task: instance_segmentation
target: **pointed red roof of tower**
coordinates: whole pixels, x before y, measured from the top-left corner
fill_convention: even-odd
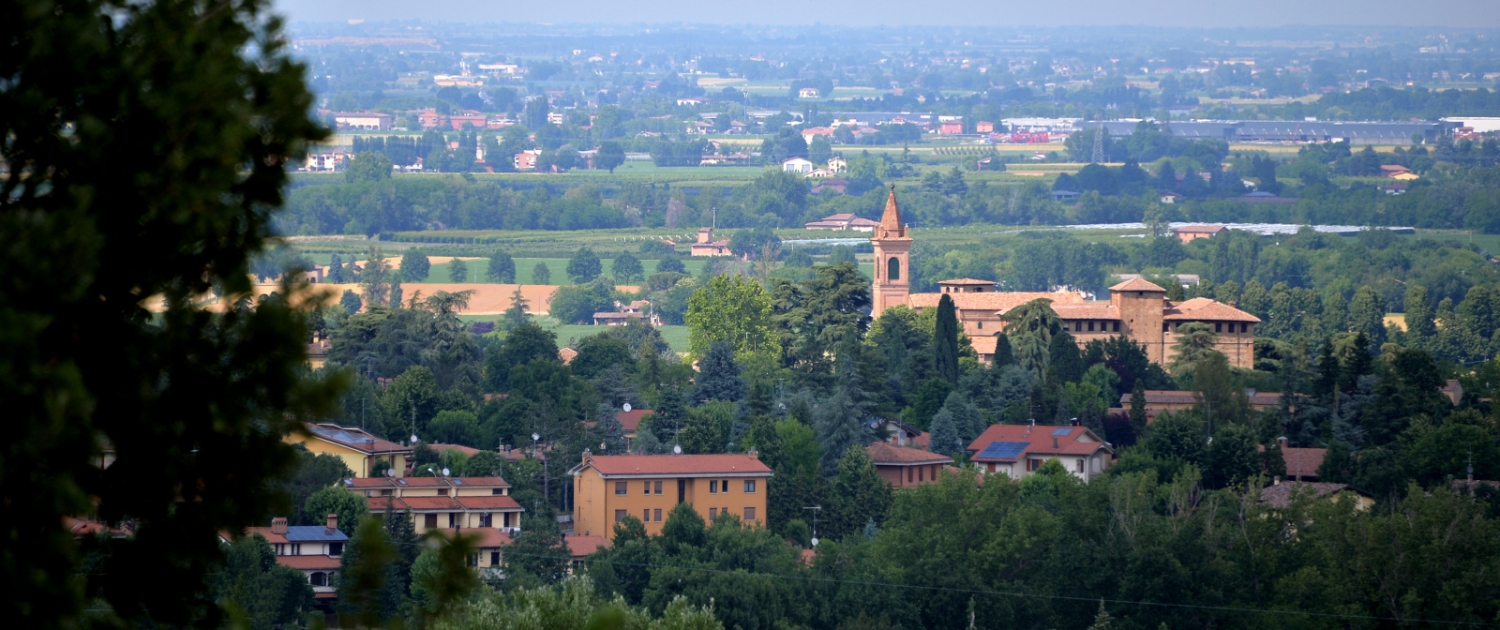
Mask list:
[[[902,221],[893,185],[877,231],[876,239],[896,239],[907,238],[905,225]]]

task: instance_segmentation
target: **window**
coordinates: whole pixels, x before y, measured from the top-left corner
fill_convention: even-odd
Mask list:
[[[725,494],[729,493],[729,482],[726,478],[725,480],[721,481],[720,487]]]
[[[615,495],[627,495],[627,482],[616,482],[615,487]]]
[[[291,555],[298,556],[296,555],[301,555],[301,543],[293,543],[291,546]]]
[[[1088,321],[1087,326],[1087,331],[1092,332],[1095,330],[1095,322],[1093,321]]]
[[[467,566],[473,567],[477,567],[479,562],[479,554],[471,554],[466,558],[466,562]]]
[[[983,326],[984,322],[982,321],[978,321],[977,324],[977,328],[979,329],[983,329]]]
[[[709,516],[710,520],[716,519],[718,515],[718,508],[709,508]]]
[[[449,488],[440,488],[442,489],[438,489],[438,496],[448,496],[449,492]]]
[[[1076,459],[1076,469],[1079,474],[1085,472],[1084,467],[1084,459]]]
[[[717,480],[711,480],[709,484],[709,494],[717,494],[719,486]]]
[[[432,513],[430,514],[424,514],[424,528],[437,528],[437,514]]]
[[[492,527],[493,519],[492,517],[493,515],[489,513],[484,513],[479,515],[479,523],[481,527]]]
[[[380,491],[380,496],[393,496],[394,493],[393,489],[384,489]]]
[[[651,493],[651,482],[645,481],[643,484],[643,494],[650,495]]]
[[[1027,472],[1033,472],[1039,469],[1043,463],[1043,459],[1033,458],[1028,458],[1027,463]]]
[[[326,573],[322,572],[313,572],[310,576],[309,582],[313,586],[328,586],[328,578]]]
[[[1162,327],[1162,332],[1167,333],[1165,332],[1169,332],[1169,323],[1165,322],[1163,322]]]
[[[749,493],[756,493],[756,480],[745,480],[744,483],[744,492],[748,494]]]
[[[901,276],[900,263],[899,259],[895,257],[891,257],[887,263],[887,280],[900,280]]]
[[[642,518],[643,522],[651,522],[651,509],[644,509]]]
[[[492,495],[497,496],[505,496],[505,489],[499,488],[492,488]]]
[[[756,519],[756,507],[745,507],[744,510],[744,517],[743,517],[746,522],[750,522]]]
[[[490,566],[498,566],[500,563],[500,555],[499,551],[490,551]]]
[[[1119,332],[1120,330],[1120,322],[1118,321],[1114,321],[1113,323],[1112,321],[1112,326],[1113,332]]]
[[[1214,325],[1215,329],[1215,333],[1222,333],[1222,322],[1215,322]]]
[[[626,515],[626,510],[615,510],[615,522],[622,522]]]
[[[1249,324],[1242,322],[1240,326],[1240,332],[1245,333],[1249,332]]]
[[[453,528],[457,526],[456,520],[457,514],[449,512],[447,516],[448,527]]]
[[[329,550],[328,555],[333,556],[340,556],[342,553],[343,545],[344,543],[337,542],[329,543]]]
[[[925,481],[925,467],[918,467],[917,474],[918,472],[918,482]]]
[[[660,495],[663,491],[662,487],[664,482],[658,481],[654,482],[654,493]]]
[[[913,482],[913,472],[912,468],[908,467],[906,473],[906,481],[909,483]]]
[[[281,555],[285,555],[285,544],[274,544],[274,551],[275,555],[279,556]]]
[[[657,523],[662,521],[662,509],[654,509],[654,519]]]

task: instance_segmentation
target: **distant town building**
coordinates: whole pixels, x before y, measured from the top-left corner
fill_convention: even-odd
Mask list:
[[[690,255],[696,257],[716,257],[731,256],[728,240],[713,240],[712,228],[700,228],[697,233],[697,240],[690,247]]]
[[[1172,228],[1172,234],[1185,243],[1204,238],[1209,238],[1226,232],[1229,230],[1221,225],[1190,225]]]
[[[393,117],[388,114],[377,112],[367,112],[340,112],[334,114],[335,122],[339,130],[391,130]]]
[[[1033,474],[1049,461],[1055,460],[1068,472],[1086,481],[1103,474],[1113,460],[1113,448],[1088,428],[1079,426],[1057,426],[1026,424],[997,424],[989,427],[966,448],[971,454],[970,460],[988,474],[1005,474],[1015,481]]]
[[[813,170],[814,166],[812,162],[802,157],[793,157],[782,162],[782,170],[786,172],[791,172],[806,175],[810,174]]]
[[[586,535],[605,535],[628,515],[643,521],[649,534],[659,534],[667,516],[679,503],[691,503],[697,512],[710,522],[724,512],[739,517],[745,526],[765,526],[767,484],[773,472],[754,454],[672,455],[594,455],[585,449],[581,463],[569,470],[574,490],[574,531]]]

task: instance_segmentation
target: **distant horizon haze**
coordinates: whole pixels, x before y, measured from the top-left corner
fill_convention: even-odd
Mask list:
[[[1391,0],[1064,0],[1045,2],[1018,2],[1010,0],[938,0],[916,3],[881,0],[835,0],[797,5],[776,13],[763,5],[719,0],[655,0],[651,2],[600,0],[559,0],[534,4],[471,0],[428,0],[424,2],[390,0],[274,0],[274,6],[294,23],[371,22],[417,20],[454,23],[489,22],[564,24],[669,24],[815,25],[859,27],[890,26],[975,26],[996,27],[1125,26],[1193,28],[1255,28],[1305,26],[1500,28],[1500,0],[1425,0],[1418,2]]]

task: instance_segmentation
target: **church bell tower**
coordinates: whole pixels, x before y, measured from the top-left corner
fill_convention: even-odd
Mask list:
[[[909,253],[912,242],[906,225],[902,222],[893,185],[883,215],[871,239],[874,256],[874,278],[872,288],[872,317],[877,318],[889,307],[908,304],[910,289]]]

